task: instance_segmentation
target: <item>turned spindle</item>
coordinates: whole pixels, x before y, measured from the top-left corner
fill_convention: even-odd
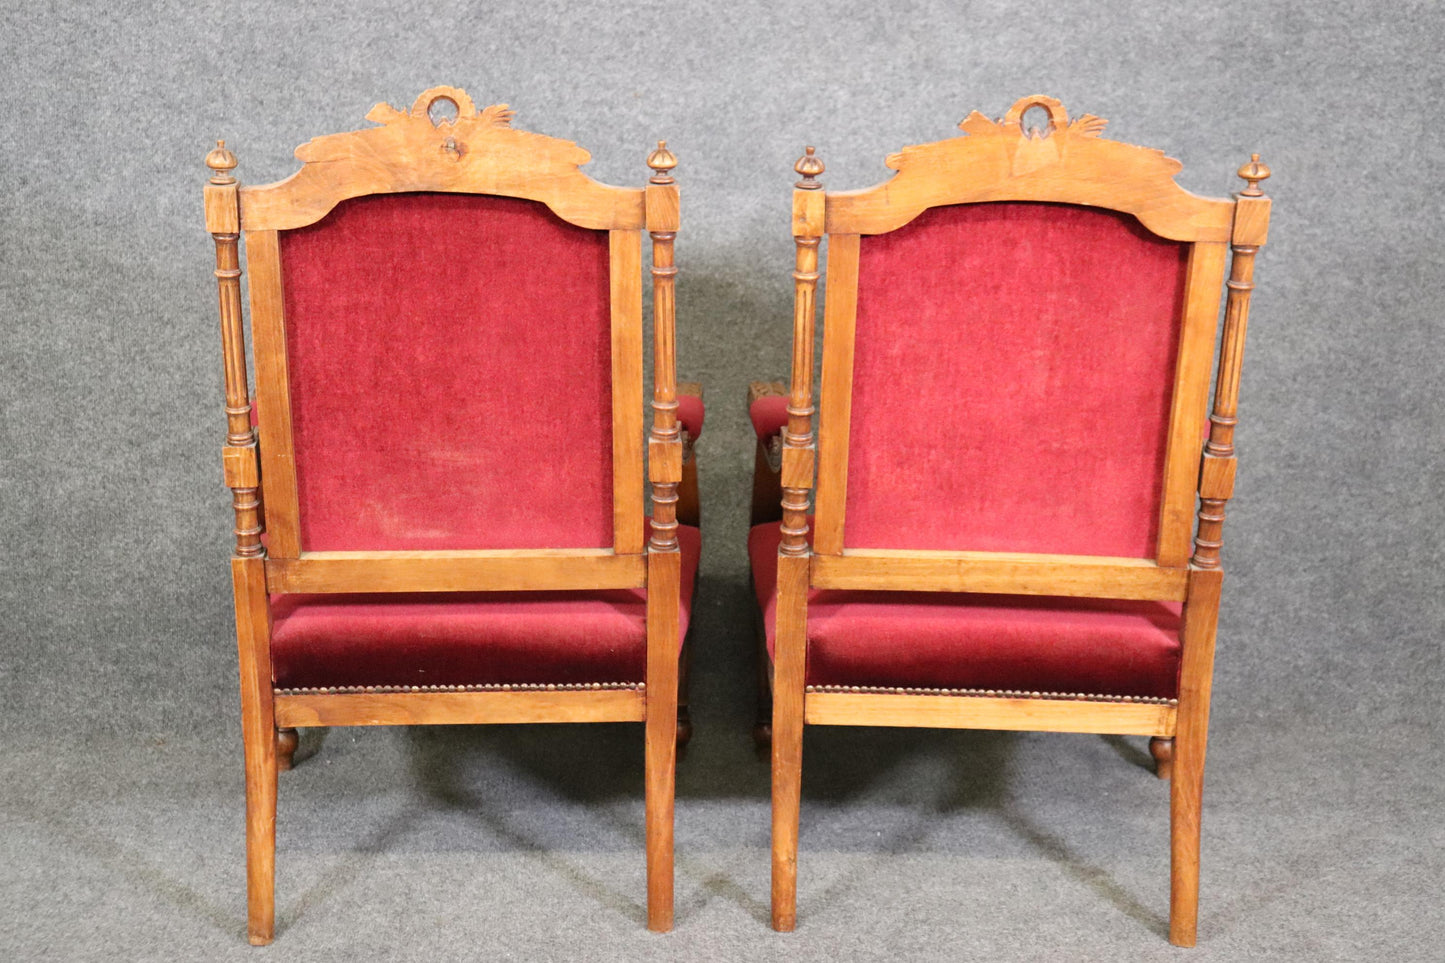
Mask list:
[[[1198,518],[1192,566],[1202,569],[1220,569],[1225,506],[1232,495],[1237,463],[1234,444],[1242,359],[1249,315],[1255,257],[1266,236],[1270,202],[1258,185],[1271,175],[1256,153],[1239,170],[1238,175],[1248,186],[1236,196],[1236,215],[1231,239],[1232,257],[1213,408],[1209,419],[1210,428],[1201,463]]]
[[[782,433],[782,513],[780,554],[794,556],[807,554],[809,495],[812,487],[814,439],[812,419],[815,410],[812,401],[813,352],[818,274],[818,250],[822,235],[822,184],[816,179],[826,168],[810,145],[793,167],[802,179],[795,184],[794,206],[795,246],[795,307],[791,380],[787,410],[788,421]]]
[[[223,349],[227,436],[223,454],[226,483],[233,491],[235,551],[236,557],[253,557],[263,554],[259,472],[255,436],[250,421],[251,405],[247,375],[240,292],[238,183],[232,173],[238,160],[220,139],[204,160],[211,173],[204,190],[207,227],[215,243],[219,309]]]
[[[675,283],[677,272],[674,260],[677,212],[677,189],[671,172],[678,162],[664,141],[659,141],[656,149],[648,155],[647,164],[653,173],[649,180],[649,228],[657,224],[663,228],[649,231],[653,246],[652,264],[654,325],[654,361],[653,422],[650,436],[649,453],[653,508],[650,547],[651,551],[678,551],[677,516],[678,489],[681,481],[682,439],[678,417],[675,352]]]

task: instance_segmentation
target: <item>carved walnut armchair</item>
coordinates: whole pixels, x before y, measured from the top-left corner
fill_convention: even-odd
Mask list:
[[[756,515],[749,545],[768,658],[761,676],[770,712],[773,794],[772,925],[794,928],[803,725],[879,725],[1087,732],[1147,736],[1171,789],[1171,941],[1195,943],[1201,792],[1221,581],[1221,528],[1235,473],[1233,435],[1254,257],[1266,234],[1271,204],[1258,187],[1270,172],[1256,157],[1238,171],[1248,186],[1231,200],[1196,197],[1173,182],[1180,165],[1160,152],[1106,140],[1098,117],[1070,119],[1057,99],[1029,96],[995,123],[975,111],[960,125],[965,135],[906,149],[886,161],[897,174],[871,190],[825,193],[813,148],[798,162],[792,221],[798,255],[791,388],[785,404],[765,384],[753,387],[752,410],[759,437],[757,493],[781,489],[781,526]],[[812,389],[818,250],[829,240],[816,449]],[[1228,295],[1208,439],[1202,440],[1226,269]],[[1049,116],[1046,130],[1029,130],[1022,119],[1035,106]]]
[[[276,772],[289,767],[298,726],[644,721],[649,927],[666,931],[673,917],[673,810],[680,647],[688,622],[700,546],[691,442],[702,429],[701,398],[678,400],[674,356],[674,241],[680,215],[673,156],[662,143],[646,160],[653,173],[645,188],[606,187],[579,171],[590,155],[570,142],[514,129],[505,104],[478,110],[463,90],[429,89],[405,112],[380,103],[367,115],[378,127],[316,138],[296,150],[302,169],[277,184],[240,187],[231,173],[238,161],[222,143],[206,157],[205,220],[215,240],[229,432],[223,458],[236,518],[233,572],[245,746],[249,936],[254,944],[273,939]],[[642,252],[643,232],[651,234],[655,330],[653,420],[648,448],[653,516],[644,515]],[[238,242],[245,234],[255,372],[254,413],[245,354]],[[680,485],[691,517],[677,518]]]

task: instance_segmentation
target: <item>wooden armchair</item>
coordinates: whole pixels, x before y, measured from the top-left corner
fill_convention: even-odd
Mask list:
[[[1256,156],[1238,171],[1248,186],[1232,200],[1197,197],[1173,182],[1180,164],[1156,151],[1102,139],[1103,120],[1089,115],[1073,120],[1053,98],[1029,96],[996,122],[974,112],[960,126],[966,135],[906,149],[887,159],[896,176],[867,191],[824,192],[813,148],[798,162],[792,221],[797,251],[792,383],[781,435],[781,525],[757,524],[748,546],[772,664],[773,920],[779,931],[794,927],[803,724],[918,726],[1148,735],[1171,786],[1171,941],[1192,946],[1196,933],[1200,802],[1220,587],[1221,528],[1235,473],[1233,435],[1254,257],[1265,240],[1271,204],[1258,187],[1270,173]],[[812,384],[818,249],[828,240],[814,516],[808,515],[815,474]],[[1203,440],[1220,304],[1228,268],[1228,298],[1207,442]],[[1030,131],[1022,119],[1032,107],[1047,113],[1047,129]],[[771,427],[755,407],[760,436]]]
[[[680,647],[688,622],[700,543],[698,529],[677,522],[679,486],[689,474],[696,525],[695,468],[685,469],[684,438],[701,432],[700,397],[681,404],[676,394],[673,247],[680,216],[673,156],[661,142],[646,160],[653,175],[643,189],[603,186],[579,171],[590,155],[572,143],[514,129],[505,104],[478,110],[463,90],[429,89],[405,112],[380,103],[367,115],[378,127],[316,138],[296,150],[302,169],[280,183],[243,188],[231,173],[238,161],[222,143],[206,157],[205,218],[215,241],[229,432],[223,458],[236,518],[233,572],[245,749],[249,940],[266,944],[273,936],[277,769],[288,768],[297,726],[644,721],[649,927],[666,931],[673,917],[673,810]],[[653,516],[644,518],[642,233],[651,233],[655,331],[653,420],[648,446]],[[247,377],[238,247],[246,239],[257,417]]]

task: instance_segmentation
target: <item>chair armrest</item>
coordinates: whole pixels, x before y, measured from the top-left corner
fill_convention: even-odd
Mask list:
[[[694,454],[694,446],[703,429],[705,410],[702,385],[695,382],[677,382],[678,418],[682,429],[683,451],[683,472],[678,492],[677,518],[681,525],[700,526],[700,502],[697,464]]]
[[[781,433],[787,422],[787,387],[781,382],[752,382],[748,389],[749,413],[758,441],[755,459],[753,492],[750,524],[754,525],[781,520],[781,482],[780,478],[782,447]]]

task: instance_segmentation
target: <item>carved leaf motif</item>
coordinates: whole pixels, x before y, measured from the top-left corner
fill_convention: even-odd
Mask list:
[[[1068,130],[1070,134],[1085,137],[1099,137],[1109,121],[1091,114],[1085,114],[1070,123]]]
[[[1000,125],[975,109],[959,124],[959,128],[967,134],[978,136],[993,134],[1000,130]]]
[[[485,126],[509,127],[515,113],[507,104],[494,104],[483,109],[479,115],[478,123]]]

